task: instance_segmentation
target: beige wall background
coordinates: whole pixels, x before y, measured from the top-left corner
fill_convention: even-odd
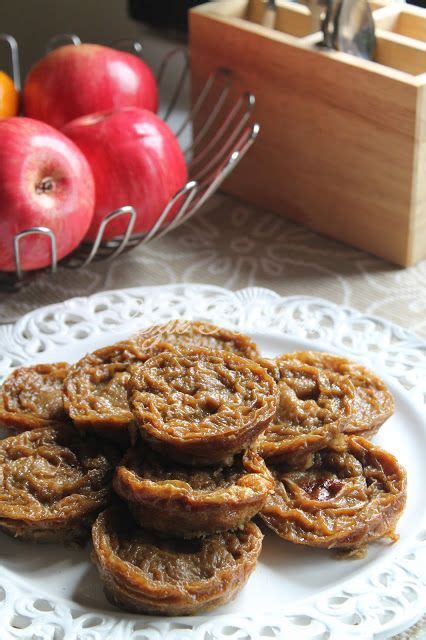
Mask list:
[[[103,43],[116,39],[140,36],[144,29],[143,25],[127,17],[127,0],[0,0],[0,32],[13,34],[20,46],[22,69],[25,74],[33,62],[43,55],[47,41],[56,34],[73,32],[78,34],[82,40]],[[7,58],[6,52],[2,46],[0,56],[0,67],[4,69]]]

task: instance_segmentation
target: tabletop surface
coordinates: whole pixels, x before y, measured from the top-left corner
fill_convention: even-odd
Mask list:
[[[0,322],[11,322],[27,311],[51,303],[108,289],[179,282],[195,282],[220,285],[231,289],[238,289],[248,286],[261,286],[273,289],[282,295],[314,295],[388,319],[422,336],[426,336],[426,261],[407,269],[401,269],[372,256],[319,235],[285,219],[235,200],[219,193],[211,199],[201,212],[187,223],[159,240],[125,254],[110,262],[98,263],[78,272],[61,269],[54,276],[47,273],[15,294],[0,294]]]
[[[0,322],[11,322],[32,309],[69,298],[109,289],[180,282],[201,282],[237,289],[248,286],[265,286],[283,295],[314,295],[388,319],[422,336],[426,336],[426,261],[407,269],[402,269],[372,256],[324,237],[268,212],[220,194],[213,197],[198,216],[178,229],[145,247],[125,254],[110,263],[99,263],[79,272],[60,269],[56,275],[45,274],[17,293],[0,293]],[[28,9],[27,0],[17,0],[7,4],[2,19],[2,30],[14,34],[21,44],[23,70],[28,69],[30,62],[42,54],[45,42],[53,35],[60,32],[77,32],[83,40],[105,42],[124,37],[139,35],[145,28],[127,18],[125,2],[116,0],[103,1],[102,9],[96,0],[64,0],[59,11],[56,0],[38,0],[37,11],[31,11],[31,20],[21,18]],[[426,639],[426,618],[417,625],[397,638]],[[165,43],[161,38],[148,33],[144,37],[154,52],[164,51]]]

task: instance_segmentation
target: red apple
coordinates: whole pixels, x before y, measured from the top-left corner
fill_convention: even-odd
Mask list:
[[[65,126],[62,131],[73,140],[85,155],[91,166],[95,181],[96,192],[95,213],[87,237],[93,240],[101,222],[107,214],[124,205],[131,205],[137,210],[137,218],[133,233],[146,232],[151,228],[173,195],[184,186],[187,180],[187,170],[185,160],[176,138],[168,126],[158,116],[147,110],[128,108],[114,111],[94,114],[77,119]],[[124,233],[129,219],[116,218],[107,226],[104,238],[110,238]]]
[[[136,55],[100,45],[83,44],[81,45],[68,45],[55,49],[43,58],[31,69],[24,86],[24,111],[26,116],[38,119],[59,128],[71,120],[90,113],[123,107],[134,106],[156,111],[158,104],[158,96],[156,80],[149,67]]]
[[[85,235],[92,219],[94,206],[94,181],[90,167],[81,151],[64,135],[48,125],[31,119],[14,117],[0,120],[0,270],[12,272],[15,268],[13,248],[13,237],[17,233],[34,226],[46,226],[55,233],[59,259],[71,252],[81,241]],[[40,236],[31,236],[22,239],[20,244],[23,269],[28,270],[37,269],[49,265],[51,260],[50,245],[48,238]]]

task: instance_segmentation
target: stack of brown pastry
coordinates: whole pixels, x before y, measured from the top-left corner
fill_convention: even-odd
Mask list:
[[[284,539],[294,543],[326,548],[359,550],[371,541],[384,537],[394,537],[394,529],[405,505],[406,495],[406,473],[392,455],[374,445],[368,440],[393,413],[393,398],[383,382],[367,368],[341,357],[319,352],[297,352],[283,355],[263,364],[270,370],[279,387],[280,399],[276,417],[257,441],[257,450],[265,460],[275,482],[273,494],[269,495],[261,512],[261,517],[271,529]]]
[[[139,443],[127,451],[115,474],[114,490],[128,505],[139,527],[126,528],[117,535],[114,524],[124,518],[115,512],[100,518],[94,528],[94,557],[105,585],[107,595],[113,603],[135,612],[185,614],[207,609],[230,600],[244,583],[254,568],[261,549],[262,533],[250,519],[260,511],[272,486],[272,480],[259,454],[245,450],[274,417],[277,405],[277,387],[270,375],[255,362],[231,352],[193,346],[170,348],[154,355],[141,365],[133,363],[128,369],[127,389],[129,406],[140,435]],[[146,569],[147,562],[151,568],[152,557],[158,565],[154,577]],[[129,562],[132,566],[132,579],[130,584],[128,572]]]
[[[405,473],[393,457],[364,438],[372,436],[393,411],[393,399],[382,381],[362,367],[338,356],[309,352],[286,354],[271,360],[262,359],[255,344],[243,335],[202,322],[175,321],[154,327],[88,355],[72,366],[62,363],[19,368],[5,381],[0,396],[0,420],[8,429],[23,432],[0,441],[0,528],[14,536],[41,541],[82,541],[92,529],[93,556],[110,602],[130,611],[166,615],[183,615],[203,611],[229,601],[245,583],[255,566],[262,547],[262,532],[252,520],[259,513],[263,521],[282,538],[295,543],[328,548],[356,549],[380,537],[391,536],[405,502]]]

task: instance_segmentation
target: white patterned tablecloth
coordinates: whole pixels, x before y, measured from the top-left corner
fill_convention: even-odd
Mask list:
[[[126,254],[111,262],[98,263],[83,271],[60,269],[56,275],[46,274],[17,293],[0,294],[0,322],[11,322],[32,309],[72,297],[115,288],[183,282],[200,282],[238,289],[248,286],[262,286],[273,289],[283,295],[315,295],[369,313],[382,316],[422,336],[426,336],[426,261],[406,269],[398,268],[380,259],[331,240],[284,219],[219,194],[212,199],[200,215],[170,234],[144,248],[140,248]]]

